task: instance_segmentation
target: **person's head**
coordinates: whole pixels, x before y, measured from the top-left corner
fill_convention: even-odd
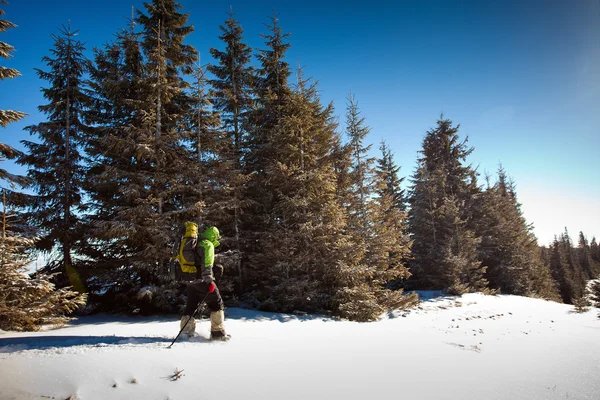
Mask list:
[[[185,232],[184,236],[187,237],[197,237],[198,235],[198,228],[197,224],[193,222],[188,221],[184,223],[185,227]]]
[[[213,243],[213,244],[216,248],[220,243],[217,241],[222,238],[221,237],[219,230],[214,226],[212,226],[208,228],[202,233],[202,238],[206,239]]]

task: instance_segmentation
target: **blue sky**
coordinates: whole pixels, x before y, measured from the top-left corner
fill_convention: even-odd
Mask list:
[[[424,133],[433,126],[441,113],[461,126],[460,133],[475,149],[469,161],[479,167],[479,172],[494,174],[500,161],[516,182],[518,195],[527,220],[533,224],[541,244],[546,244],[567,227],[573,237],[582,229],[587,236],[600,238],[600,187],[598,176],[598,152],[600,137],[600,0],[493,1],[479,0],[342,1],[312,0],[297,2],[266,0],[193,1],[183,0],[182,4],[196,30],[186,40],[201,52],[203,62],[210,62],[209,47],[222,48],[217,27],[225,21],[230,5],[244,28],[247,42],[254,48],[264,48],[260,33],[265,33],[269,15],[275,10],[285,31],[291,32],[288,60],[293,66],[303,65],[305,76],[318,80],[323,102],[333,101],[343,126],[346,98],[351,89],[372,131],[369,139],[375,150],[381,140],[386,140],[394,152],[403,176],[411,176]],[[17,24],[17,28],[0,35],[0,39],[16,47],[13,59],[0,61],[2,65],[18,69],[24,76],[0,83],[0,109],[16,109],[30,114],[25,120],[0,129],[0,141],[20,148],[19,141],[30,137],[23,127],[41,121],[37,106],[45,103],[38,89],[47,84],[37,78],[33,68],[46,68],[40,61],[52,46],[51,34],[70,21],[72,29],[78,29],[89,51],[111,40],[118,29],[126,25],[133,6],[141,10],[143,1],[68,1],[14,0],[3,7],[6,19]],[[16,167],[4,162],[4,168],[18,172]]]

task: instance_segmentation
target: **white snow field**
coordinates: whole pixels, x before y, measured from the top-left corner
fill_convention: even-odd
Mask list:
[[[516,296],[470,294],[459,297],[438,297],[423,301],[417,309],[385,316],[375,323],[356,323],[315,316],[300,316],[265,313],[240,309],[227,309],[226,328],[233,337],[228,343],[207,341],[209,321],[199,321],[197,329],[203,336],[176,343],[170,350],[166,348],[179,330],[178,318],[94,316],[80,318],[61,328],[32,333],[0,332],[0,400],[59,399],[98,400],[111,399],[207,400],[424,399],[540,399],[600,399],[600,322],[597,308],[582,314],[574,314],[572,306]],[[177,370],[182,371],[178,379],[169,379]]]

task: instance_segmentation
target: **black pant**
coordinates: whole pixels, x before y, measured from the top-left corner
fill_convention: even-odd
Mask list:
[[[196,280],[187,284],[187,301],[184,315],[188,315],[191,316],[199,305],[200,301],[205,298],[205,302],[210,310],[214,312],[224,309],[223,301],[218,288],[215,285],[215,289],[212,293],[208,293],[208,284],[207,284],[201,280]]]

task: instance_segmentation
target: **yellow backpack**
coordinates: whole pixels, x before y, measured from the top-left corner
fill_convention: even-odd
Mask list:
[[[202,265],[204,258],[202,254],[204,250],[202,246],[197,246],[198,242],[197,233],[197,224],[190,222],[186,222],[186,232],[179,242],[175,243],[172,250],[172,261],[169,268],[171,278],[175,280],[184,281],[192,281],[200,278],[197,267],[198,265]]]

